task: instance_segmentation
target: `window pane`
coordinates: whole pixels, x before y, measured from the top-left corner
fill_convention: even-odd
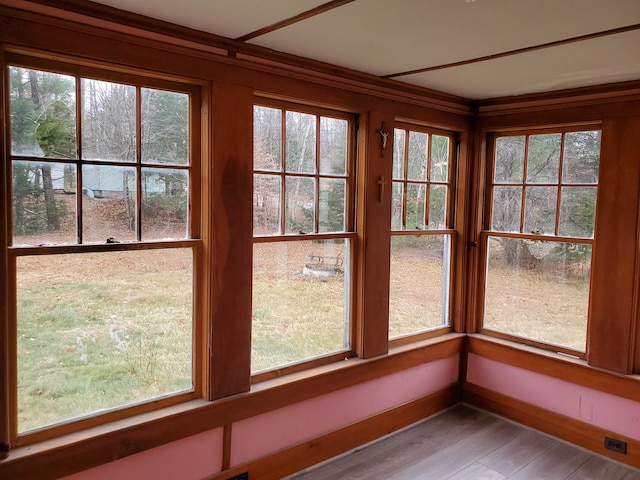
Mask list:
[[[132,86],[96,80],[82,79],[82,155],[84,159],[134,162],[136,158],[136,88]]]
[[[281,179],[279,176],[267,175],[254,175],[254,235],[276,235],[281,234]]]
[[[428,147],[428,139],[429,135],[420,132],[410,131],[409,136],[408,166],[407,177],[408,180],[426,180],[427,157]]]
[[[559,230],[560,235],[588,238],[592,238],[594,234],[594,230],[597,187],[563,187],[561,191],[561,200]]]
[[[298,112],[286,111],[286,168],[287,172],[298,173],[316,173],[316,116]]]
[[[12,165],[13,245],[32,245],[77,243],[76,219],[76,166],[57,163],[14,161]]]
[[[172,169],[158,169],[142,168],[142,240],[175,239],[183,239],[188,237],[187,223],[188,219],[189,178],[187,171]]]
[[[18,413],[18,430],[22,432],[79,416],[159,397],[168,394],[192,389],[192,253],[190,249],[162,249],[158,250],[17,257]]]
[[[282,171],[282,111],[278,109],[256,106],[254,106],[254,168],[258,170]]]
[[[425,221],[426,195],[426,185],[422,184],[407,184],[407,191],[406,214],[406,223],[405,228],[409,230],[416,229],[422,229],[426,228]]]
[[[430,180],[434,182],[446,182],[448,178],[449,142],[449,138],[444,136],[432,135],[431,167],[430,176]]]
[[[392,236],[391,242],[389,336],[391,338],[448,325],[449,293],[449,266],[450,246],[449,235],[433,235],[403,236]]]
[[[319,183],[319,232],[341,232],[345,231],[345,209],[346,181],[341,179],[326,179],[320,178]]]
[[[527,165],[527,182],[532,183],[558,183],[558,178],[561,138],[561,134],[532,135],[529,138]]]
[[[526,191],[524,229],[525,233],[552,235],[555,233],[556,210],[557,204],[557,195],[558,189],[555,187],[527,187]]]
[[[562,179],[563,183],[597,183],[598,179],[600,152],[600,145],[601,131],[585,131],[583,132],[570,132],[565,135],[565,140],[563,166],[563,175]]]
[[[347,149],[348,142],[347,140],[348,124],[346,120],[333,118],[321,117],[320,122],[320,173],[334,175],[346,175]]]
[[[313,178],[299,177],[292,177],[290,176],[286,178],[286,204],[285,208],[286,222],[286,234],[298,234],[311,233],[315,231],[315,181]]]
[[[513,232],[520,232],[520,227],[521,206],[522,194],[522,189],[519,187],[499,187],[494,187],[493,195],[492,218],[491,229],[498,231]]]
[[[82,169],[83,189],[82,218],[83,242],[92,242],[105,243],[109,238],[117,242],[136,241],[136,190],[135,169],[131,167],[84,165]]]
[[[76,108],[75,79],[70,76],[16,67],[10,67],[11,148],[14,155],[42,156],[53,158],[76,158]]]
[[[429,208],[429,228],[434,229],[442,229],[447,228],[446,221],[446,214],[447,186],[441,185],[430,185]]]
[[[522,183],[523,177],[524,160],[525,140],[525,136],[514,136],[512,137],[500,137],[496,139],[495,167],[494,178],[494,183]]]
[[[324,241],[305,241],[260,243],[254,244],[252,346],[252,373],[343,350],[349,348],[348,297],[349,248],[347,239]]]
[[[558,345],[585,352],[589,296],[591,253],[591,246],[582,244],[490,237],[485,298],[485,308],[484,327],[502,332],[543,342]]]
[[[186,94],[145,88],[141,88],[142,157],[142,161],[150,163],[187,165],[189,161],[189,98]]]
[[[405,146],[406,130],[396,129],[394,131],[394,144],[393,167],[393,179],[402,180],[404,179],[404,170],[405,150]]]
[[[392,182],[392,223],[391,230],[402,230],[403,224],[403,197],[404,199],[403,190],[404,188],[403,183],[397,182]]]

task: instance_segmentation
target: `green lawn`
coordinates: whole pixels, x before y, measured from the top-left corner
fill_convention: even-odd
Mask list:
[[[188,250],[146,251],[141,262],[139,252],[106,253],[44,257],[22,257],[18,259],[18,412],[19,431],[24,431],[77,416],[191,388],[191,270]],[[165,261],[160,256],[174,256],[176,267],[160,275],[157,271]],[[129,265],[125,276],[118,272],[120,265]]]

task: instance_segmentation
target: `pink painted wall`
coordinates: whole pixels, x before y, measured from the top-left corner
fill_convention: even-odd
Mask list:
[[[235,423],[232,427],[231,461],[234,466],[302,441],[307,440],[434,392],[457,382],[459,367],[459,356],[455,355],[448,358],[421,365],[289,406]],[[195,480],[217,473],[221,470],[223,440],[222,429],[218,428],[137,454],[67,477],[62,480],[111,480],[115,479],[156,480]]]
[[[189,437],[152,449],[66,477],[62,480],[113,480],[117,479],[154,480],[199,480],[207,476],[220,471],[222,466],[222,429],[220,428]]]
[[[231,466],[246,462],[302,441],[310,439],[394,407],[429,394],[457,382],[459,365],[459,356],[454,356],[422,365],[324,395],[235,423],[232,428]]]
[[[469,354],[468,361],[467,378],[468,382],[566,416],[636,439],[640,440],[640,403],[624,398],[516,367],[508,365],[473,354]]]

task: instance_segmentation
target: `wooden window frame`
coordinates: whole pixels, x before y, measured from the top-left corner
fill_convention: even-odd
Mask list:
[[[180,77],[160,76],[154,73],[108,65],[98,65],[72,58],[50,58],[18,52],[5,52],[3,56],[2,91],[4,106],[10,104],[8,76],[9,66],[53,72],[75,77],[77,86],[83,77],[135,86],[138,94],[143,87],[189,94],[189,163],[185,165],[161,164],[160,168],[180,169],[189,173],[189,185],[187,235],[184,239],[166,240],[140,240],[141,220],[137,213],[137,239],[129,242],[101,244],[81,242],[81,226],[77,227],[78,243],[47,246],[12,246],[12,228],[11,167],[13,159],[40,162],[39,158],[12,154],[11,142],[7,141],[3,155],[6,160],[1,174],[5,222],[0,230],[3,235],[2,244],[6,252],[2,263],[6,263],[7,309],[2,312],[2,331],[7,333],[5,343],[0,344],[2,357],[7,359],[6,371],[0,376],[6,396],[0,402],[0,421],[3,449],[26,446],[97,426],[113,422],[203,397],[207,383],[204,373],[203,343],[199,340],[207,333],[203,319],[206,312],[204,297],[207,272],[201,267],[204,253],[202,233],[207,224],[203,211],[205,196],[201,185],[202,179],[201,145],[203,134],[200,115],[205,96],[204,83]],[[175,248],[191,248],[193,261],[192,330],[192,389],[119,406],[103,411],[87,413],[79,417],[61,421],[18,434],[17,415],[17,364],[16,259],[22,256],[153,250]],[[80,170],[82,165],[123,166],[135,168],[140,173],[144,167],[155,168],[158,164],[144,163],[140,161],[141,124],[138,118],[137,125],[138,158],[135,162],[85,161],[81,159],[42,159],[49,162],[74,164]],[[80,118],[82,105],[76,100],[76,118]],[[81,135],[77,132],[77,142],[82,143]],[[137,191],[138,211],[141,192]],[[7,131],[11,128],[8,119],[6,125]],[[80,197],[76,203],[82,205]]]
[[[326,240],[343,239],[348,240],[350,252],[348,264],[350,284],[345,284],[348,302],[345,314],[349,321],[349,348],[305,359],[288,364],[271,367],[251,374],[251,384],[257,383],[339,361],[355,356],[354,338],[356,329],[355,299],[357,262],[355,255],[358,239],[356,220],[357,203],[356,188],[356,145],[357,115],[323,106],[312,106],[281,98],[276,99],[256,93],[253,106],[277,109],[281,111],[282,165],[279,171],[252,168],[253,175],[271,175],[281,179],[281,199],[280,226],[282,230],[279,234],[253,235],[253,244],[303,241],[308,240]],[[292,174],[286,170],[286,112],[296,112],[316,116],[317,135],[315,148],[316,173]],[[286,233],[284,186],[288,177],[312,178],[316,181],[314,205],[314,232],[293,234]],[[319,136],[321,117],[333,118],[347,121],[346,167],[344,175],[326,174],[320,173],[320,140]],[[319,222],[319,181],[323,178],[345,180],[345,193],[344,232],[318,232]]]
[[[453,315],[456,309],[454,305],[454,295],[453,295],[457,249],[456,237],[458,232],[456,222],[457,218],[456,209],[458,205],[457,199],[458,161],[458,149],[459,143],[458,134],[451,131],[412,123],[406,121],[396,121],[393,129],[405,130],[404,147],[404,174],[402,179],[391,178],[392,189],[394,183],[401,183],[403,188],[402,225],[400,229],[391,229],[391,236],[438,236],[448,235],[450,256],[448,278],[448,324],[443,326],[430,328],[388,339],[390,346],[396,346],[435,337],[453,331],[454,327]],[[407,183],[426,185],[427,197],[425,204],[425,222],[428,226],[429,206],[429,193],[431,185],[442,185],[447,187],[445,218],[445,229],[434,229],[426,228],[418,230],[406,230],[406,221]],[[409,134],[413,131],[429,135],[426,176],[424,181],[408,180]],[[447,181],[431,181],[431,148],[433,135],[443,136],[449,138]]]
[[[584,131],[599,130],[602,138],[602,123],[591,122],[583,124],[532,127],[519,129],[498,130],[487,134],[486,143],[486,160],[482,207],[482,221],[478,244],[479,248],[479,275],[476,308],[480,334],[508,340],[581,359],[587,359],[589,352],[591,317],[591,298],[593,294],[593,276],[590,277],[589,300],[587,307],[585,352],[563,346],[503,332],[493,329],[484,327],[485,302],[489,237],[514,238],[524,240],[554,241],[564,243],[576,243],[590,245],[592,249],[591,266],[595,261],[596,231],[598,204],[596,200],[596,214],[594,218],[594,233],[592,237],[575,237],[558,235],[561,197],[560,191],[565,184],[574,187],[596,187],[599,199],[601,187],[599,179],[594,184],[562,183],[562,173],[564,149],[564,137],[567,133]],[[495,149],[498,137],[525,136],[525,150],[528,149],[529,137],[538,134],[562,134],[557,183],[531,183],[526,180],[528,155],[524,157],[522,181],[518,183],[494,182],[495,158]],[[556,187],[558,191],[555,222],[553,234],[524,233],[526,190],[528,186]],[[522,193],[519,232],[505,232],[492,230],[493,191],[495,186],[512,186],[521,188]],[[600,160],[602,160],[602,145]]]

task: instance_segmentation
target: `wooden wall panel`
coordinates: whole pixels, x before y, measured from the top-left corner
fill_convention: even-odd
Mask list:
[[[391,191],[393,153],[393,128],[395,120],[395,113],[391,102],[376,102],[375,108],[366,115],[361,116],[358,143],[358,202],[357,223],[359,268],[357,282],[357,295],[358,301],[355,344],[356,354],[362,358],[368,358],[388,352],[388,332],[390,253]],[[379,132],[383,127],[388,134],[386,148],[382,149],[382,138]]]
[[[638,205],[640,194],[640,151],[637,144],[640,133],[640,117],[607,119],[602,126],[602,150],[600,167],[595,237],[596,241],[593,257],[591,307],[590,311],[588,361],[594,366],[622,373],[630,373],[632,368],[634,341],[635,336],[634,299],[638,294],[638,286],[634,285],[636,260],[638,249]]]
[[[250,390],[252,282],[253,220],[253,180],[252,169],[253,93],[251,89],[232,85],[214,84],[213,91],[211,125],[212,136],[210,194],[212,200],[208,214],[211,218],[209,235],[211,240],[211,319],[212,323],[209,354],[211,364],[209,398],[214,399]]]
[[[640,100],[636,94],[614,98],[586,101],[581,101],[567,97],[564,102],[548,106],[530,107],[514,105],[512,109],[486,112],[481,111],[478,116],[479,128],[486,131],[494,131],[506,128],[526,128],[530,126],[537,126],[544,125],[548,126],[574,124],[592,122],[599,122],[607,118],[621,118],[638,115],[640,111]]]

